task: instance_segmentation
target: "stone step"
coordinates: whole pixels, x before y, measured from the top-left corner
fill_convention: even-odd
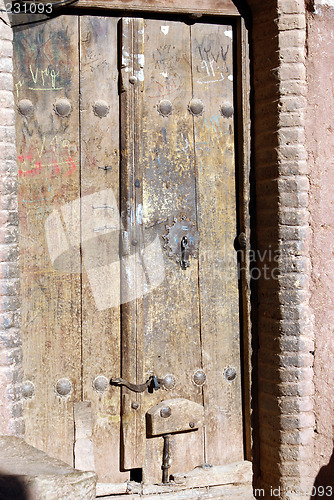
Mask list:
[[[19,500],[23,499],[36,500],[92,500],[96,498],[96,485],[97,477],[95,473],[76,470],[67,464],[57,459],[49,457],[46,453],[27,444],[23,439],[12,436],[0,436],[0,498]]]

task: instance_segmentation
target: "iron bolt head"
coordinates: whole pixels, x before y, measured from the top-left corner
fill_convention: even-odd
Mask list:
[[[69,395],[72,391],[72,385],[71,381],[67,378],[62,378],[57,381],[55,388],[57,394],[64,397]]]
[[[108,387],[109,386],[109,382],[107,378],[105,376],[101,375],[99,376],[97,376],[93,381],[93,387],[96,392],[100,392],[101,393],[105,391]]]
[[[171,408],[167,406],[168,407],[164,407],[160,410],[160,414],[162,418],[166,418],[170,417],[171,413],[172,413]]]
[[[204,371],[205,370],[199,369],[195,371],[192,378],[195,385],[199,386],[203,386],[205,384],[206,380],[206,375]]]
[[[165,376],[162,382],[162,387],[166,390],[173,390],[176,384],[176,380],[174,376],[170,374],[169,374]]]
[[[54,105],[54,110],[57,115],[63,117],[67,117],[71,114],[72,110],[72,106],[69,100],[68,100],[64,98],[59,98]]]
[[[28,399],[33,397],[35,392],[34,384],[31,381],[27,380],[23,382],[22,390],[22,394],[23,398]]]
[[[18,110],[20,114],[27,117],[33,115],[34,111],[34,106],[32,102],[28,99],[23,99],[18,102]]]
[[[133,246],[137,246],[138,242],[135,238],[134,240],[131,241],[133,242],[131,242]]]
[[[139,409],[139,405],[140,406],[138,402],[137,401],[133,401],[131,405],[131,408],[135,410]]]
[[[129,82],[134,85],[136,82],[137,84],[137,77],[133,75],[129,77]]]
[[[189,427],[193,429],[195,427],[195,423],[194,422],[190,422],[189,425]]]
[[[237,374],[235,368],[231,367],[227,367],[224,372],[224,376],[228,381],[232,381],[236,378]]]
[[[234,112],[233,104],[229,102],[224,102],[221,106],[220,111],[222,116],[226,117],[224,118],[231,118]]]
[[[188,105],[188,109],[191,114],[195,116],[200,116],[203,114],[204,110],[204,106],[203,102],[199,99],[193,98]]]
[[[93,111],[96,116],[101,117],[99,118],[105,117],[108,115],[110,108],[107,102],[103,100],[98,100],[94,103],[93,107]]]
[[[172,113],[173,109],[173,107],[172,102],[167,99],[163,99],[158,103],[157,108],[158,112],[163,116],[167,117]]]

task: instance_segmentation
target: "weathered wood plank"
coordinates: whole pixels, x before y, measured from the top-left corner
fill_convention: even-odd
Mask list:
[[[95,459],[95,469],[101,482],[122,482],[128,478],[128,473],[120,473],[120,389],[111,388],[108,382],[111,376],[119,376],[121,363],[120,356],[121,343],[120,332],[120,285],[119,240],[120,220],[119,209],[119,107],[117,53],[117,28],[118,18],[93,16],[82,16],[80,20],[80,113],[81,135],[81,237],[83,266],[82,283],[82,357],[83,399],[92,401],[94,455]]]
[[[167,2],[163,0],[137,0],[133,1],[123,0],[80,0],[75,3],[75,7],[106,9],[118,9],[126,11],[128,10],[132,11],[151,12],[177,13],[192,14],[194,13],[215,15],[234,16],[240,15],[238,10],[232,0],[203,0],[200,5],[196,0],[188,0],[184,2],[180,2],[177,0],[170,0]]]
[[[204,395],[206,430],[206,461],[216,465],[242,460],[243,455],[239,312],[237,256],[234,247],[234,241],[237,235],[234,136],[233,99],[233,56],[232,39],[233,35],[231,26],[197,24],[191,27],[193,72],[193,87],[194,97],[201,100],[204,105],[203,116],[194,116],[196,149],[198,200],[198,214],[200,238],[199,264],[200,276],[201,321],[203,350],[203,367],[207,376],[207,381],[204,387]]]
[[[175,380],[175,387],[145,394],[144,407],[146,411],[162,400],[182,397],[203,404],[201,387],[196,386],[192,379],[193,373],[201,367],[198,291],[198,264],[196,258],[191,257],[190,267],[184,270],[176,260],[181,254],[181,237],[177,242],[174,232],[177,226],[183,235],[183,226],[189,224],[193,233],[189,237],[196,236],[196,189],[192,118],[187,108],[191,95],[191,75],[190,30],[186,23],[145,20],[145,54],[143,108],[139,118],[143,124],[139,147],[143,176],[143,218],[147,243],[157,235],[162,244],[175,245],[174,252],[168,257],[168,249],[163,250],[165,280],[143,298],[144,332],[145,338],[144,367],[145,376],[153,374],[161,378],[171,375]],[[203,461],[203,433],[201,429],[171,437],[172,462],[170,472],[177,471],[184,467],[189,470]],[[152,482],[161,481],[161,468],[163,452],[163,438],[155,437],[147,440],[147,450],[144,474],[145,481]],[[169,117],[165,109],[166,101],[170,102],[173,108]],[[168,234],[170,238],[169,243],[161,237]],[[151,261],[151,266],[157,265]]]
[[[239,232],[246,235],[246,247],[240,250],[240,256],[242,295],[242,320],[243,366],[245,441],[245,456],[246,460],[252,460],[252,425],[251,421],[252,403],[251,399],[252,345],[251,306],[250,298],[251,292],[250,259],[250,242],[251,238],[250,229],[250,214],[252,210],[250,205],[251,193],[250,179],[251,151],[250,83],[250,73],[249,34],[246,28],[244,19],[240,18],[237,24],[237,74],[242,76],[237,82],[238,137],[238,153],[239,163],[238,167],[239,183],[239,200],[240,227]]]
[[[81,376],[80,275],[72,273],[80,270],[80,253],[75,251],[65,267],[56,267],[51,257],[55,246],[60,249],[57,240],[64,229],[61,224],[56,227],[58,234],[49,231],[49,215],[56,212],[59,221],[62,208],[66,203],[70,214],[72,202],[80,197],[79,182],[79,124],[78,101],[79,88],[78,31],[78,19],[72,16],[62,16],[40,24],[14,30],[15,58],[15,98],[19,111],[17,115],[17,141],[19,176],[21,303],[24,377],[35,385],[34,396],[25,400],[25,441],[72,465],[73,459],[73,401],[81,395]],[[69,394],[61,396],[55,390],[57,380],[68,378],[61,391]],[[75,240],[79,237],[79,227],[66,228],[69,236]],[[31,113],[29,103],[23,99],[31,101]]]
[[[144,341],[141,315],[142,277],[140,257],[136,249],[142,247],[141,230],[142,183],[136,189],[135,184],[136,179],[141,179],[138,143],[141,132],[141,104],[143,52],[143,32],[144,24],[142,19],[122,18],[121,113],[121,206],[124,231],[123,235],[129,244],[128,248],[122,248],[123,254],[121,266],[122,335],[122,377],[131,383],[138,384],[145,382],[143,368],[143,345]],[[145,460],[145,415],[142,403],[143,395],[134,393],[123,387],[122,392],[122,465],[124,469],[142,468]],[[133,408],[133,402],[139,407]]]

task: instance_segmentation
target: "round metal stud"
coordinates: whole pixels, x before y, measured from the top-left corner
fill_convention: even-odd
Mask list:
[[[166,390],[173,390],[176,384],[176,380],[174,376],[170,374],[167,374],[164,378],[162,384],[163,388]]]
[[[205,384],[206,380],[206,375],[204,371],[205,370],[200,369],[195,371],[192,377],[192,379],[195,385],[199,386],[203,386]]]
[[[241,248],[244,249],[246,248],[247,244],[247,239],[245,233],[241,232],[238,237],[238,241],[240,245]]]
[[[166,406],[167,407],[164,407],[160,410],[160,414],[162,418],[166,418],[170,417],[170,416],[172,412],[170,407]]]
[[[66,117],[70,115],[72,111],[72,107],[70,101],[64,98],[59,98],[54,105],[54,109],[56,114],[62,117]]]
[[[223,117],[229,118],[233,116],[234,110],[233,105],[229,102],[224,102],[221,106],[220,111]]]
[[[27,399],[32,398],[35,392],[35,388],[33,383],[30,381],[28,380],[23,382],[22,390],[22,394],[23,398]]]
[[[138,244],[138,240],[135,239],[131,241],[131,242],[133,246],[137,246]]]
[[[135,182],[135,187],[138,187],[136,188],[140,187],[140,181],[138,178]]]
[[[110,107],[106,101],[102,100],[98,100],[94,103],[93,107],[93,111],[96,116],[101,117],[99,118],[105,117],[108,115],[110,108]]]
[[[193,429],[195,427],[195,423],[194,422],[190,422],[189,425],[189,427]]]
[[[129,82],[132,84],[136,84],[137,82],[137,77],[133,75],[129,77]]]
[[[166,100],[168,99],[163,99],[158,103],[157,108],[158,111],[162,116],[167,117],[171,114],[173,110],[173,106],[171,102],[172,101]]]
[[[192,115],[196,116],[200,116],[203,114],[204,110],[204,106],[203,102],[199,99],[198,99],[195,98],[191,100],[188,106],[188,109]]]
[[[131,405],[131,408],[135,410],[139,409],[139,405],[140,406],[138,402],[137,401],[133,401]]]
[[[34,107],[32,102],[28,99],[23,99],[18,102],[18,110],[21,115],[28,117],[28,116],[32,116],[34,112]]]
[[[98,375],[93,381],[93,387],[96,392],[103,392],[107,389],[109,385],[109,381],[108,380],[105,376],[101,375]]]
[[[72,385],[71,381],[67,378],[63,378],[58,380],[55,387],[56,393],[60,396],[65,396],[69,395],[72,391]]]
[[[237,375],[235,368],[231,367],[227,367],[224,372],[224,377],[229,381],[234,381]]]

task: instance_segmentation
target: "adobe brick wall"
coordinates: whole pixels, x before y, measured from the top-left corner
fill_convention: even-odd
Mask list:
[[[334,468],[326,467],[329,462],[334,463],[333,449],[334,445],[334,365],[333,361],[334,345],[334,264],[334,127],[333,123],[334,105],[334,8],[316,6],[315,13],[308,13],[308,34],[307,47],[308,51],[307,74],[309,91],[306,135],[310,169],[310,203],[312,236],[311,247],[312,262],[311,297],[311,304],[314,311],[316,336],[314,369],[315,373],[315,405],[316,431],[314,468],[319,471],[323,465],[322,481],[328,481],[331,474],[331,483],[334,487]]]
[[[19,306],[18,289],[19,285],[18,262],[18,224],[17,201],[17,173],[15,137],[13,86],[12,67],[12,29],[4,23],[9,22],[8,16],[2,11],[1,16],[4,21],[0,21],[0,169],[1,173],[0,182],[0,434],[22,435],[24,431],[23,414],[23,406],[20,394],[22,375],[22,359],[19,317]],[[4,9],[4,1],[0,0],[0,9]]]
[[[258,429],[254,436],[256,469],[255,486],[266,490],[266,498],[272,498],[271,487],[280,488],[280,499],[289,498],[289,491],[295,488],[302,490],[312,486],[315,477],[312,468],[314,428],[313,397],[313,357],[314,347],[312,314],[309,306],[310,256],[310,235],[308,206],[309,170],[305,145],[305,113],[307,105],[306,62],[305,44],[306,38],[305,0],[279,0],[275,2],[251,1],[253,24],[252,35],[254,87],[254,113],[253,120],[254,140],[253,153],[256,188],[256,248],[261,258],[269,248],[278,251],[279,260],[265,263],[272,269],[277,268],[274,278],[258,280],[257,286],[257,321],[254,331],[258,341],[258,408],[255,414],[255,425]]]

